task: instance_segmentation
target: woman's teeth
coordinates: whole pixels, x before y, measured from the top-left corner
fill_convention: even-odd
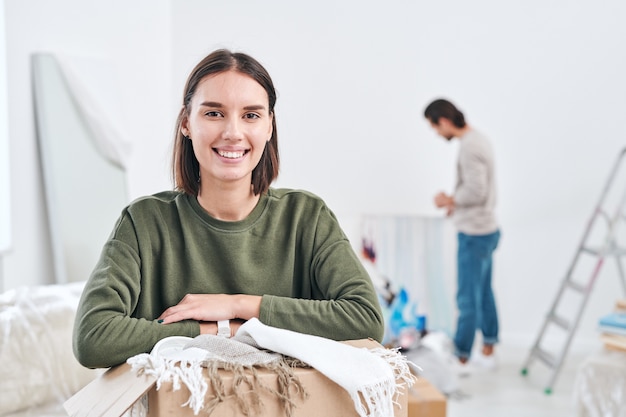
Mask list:
[[[240,158],[244,155],[244,152],[243,151],[233,152],[222,151],[218,151],[218,154],[223,157],[231,159],[235,159]]]

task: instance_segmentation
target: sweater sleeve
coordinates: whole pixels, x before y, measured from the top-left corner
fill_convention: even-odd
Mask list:
[[[458,183],[454,195],[455,206],[462,207],[467,207],[483,205],[485,202],[489,193],[489,170],[485,155],[482,154],[480,147],[468,144],[459,157],[458,178]]]
[[[383,336],[384,328],[382,313],[372,281],[341,229],[333,214],[325,206],[318,220],[315,239],[316,252],[314,256],[310,279],[313,286],[313,299],[264,295],[261,304],[260,320],[267,325],[315,335],[336,340],[344,340],[370,338],[381,341]]]
[[[80,300],[74,325],[73,342],[74,354],[82,365],[91,368],[103,368],[116,365],[137,354],[149,352],[157,341],[168,336],[178,335],[192,337],[199,334],[199,324],[194,321],[185,321],[164,326],[156,322],[157,313],[152,318],[139,318],[132,315],[136,310],[141,290],[140,260],[137,251],[137,240],[130,217],[125,212],[118,222],[112,235],[105,245],[100,258],[86,285]]]

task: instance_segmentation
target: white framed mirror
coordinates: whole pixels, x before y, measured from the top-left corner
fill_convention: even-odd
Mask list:
[[[113,229],[115,221],[128,201],[126,180],[122,162],[106,149],[117,149],[108,142],[110,133],[102,130],[108,123],[106,112],[94,111],[101,104],[78,91],[76,80],[63,67],[59,58],[53,54],[39,53],[31,56],[36,126],[41,167],[45,191],[45,200],[49,223],[54,266],[55,282],[60,283],[83,281],[88,278],[98,259],[103,245]],[[101,77],[103,86],[108,81]],[[94,116],[98,120],[90,119],[90,114]]]

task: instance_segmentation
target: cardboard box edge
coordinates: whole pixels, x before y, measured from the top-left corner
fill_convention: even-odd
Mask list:
[[[124,363],[109,369],[88,384],[63,403],[63,407],[70,417],[118,417],[125,413],[136,401],[156,384],[156,378],[145,375],[139,376],[132,372],[130,364]],[[94,396],[97,392],[98,401],[94,401]]]

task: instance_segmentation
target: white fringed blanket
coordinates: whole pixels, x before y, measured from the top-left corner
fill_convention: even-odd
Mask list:
[[[247,401],[242,401],[244,395],[237,395],[238,387],[249,385],[255,389],[264,387],[255,387],[254,367],[262,367],[270,369],[277,373],[280,381],[278,390],[272,392],[283,403],[286,415],[290,417],[294,404],[291,393],[307,396],[292,369],[294,362],[300,361],[314,368],[342,387],[350,394],[357,412],[361,417],[389,417],[394,415],[393,408],[402,385],[412,386],[414,380],[405,357],[396,350],[381,348],[373,349],[359,348],[324,338],[276,328],[262,324],[258,319],[252,319],[242,325],[235,336],[229,339],[211,335],[202,335],[189,340],[182,349],[161,354],[156,352],[134,356],[127,361],[136,372],[154,375],[157,379],[157,390],[162,383],[172,381],[174,390],[185,384],[191,393],[189,400],[185,405],[191,407],[196,416],[202,409],[209,413],[229,395],[221,390],[217,368],[226,369],[235,372],[235,395],[244,415],[250,415],[258,406],[258,395]],[[206,398],[208,387],[202,369],[206,367],[215,395],[211,398]],[[247,379],[244,375],[247,369],[254,375]]]

